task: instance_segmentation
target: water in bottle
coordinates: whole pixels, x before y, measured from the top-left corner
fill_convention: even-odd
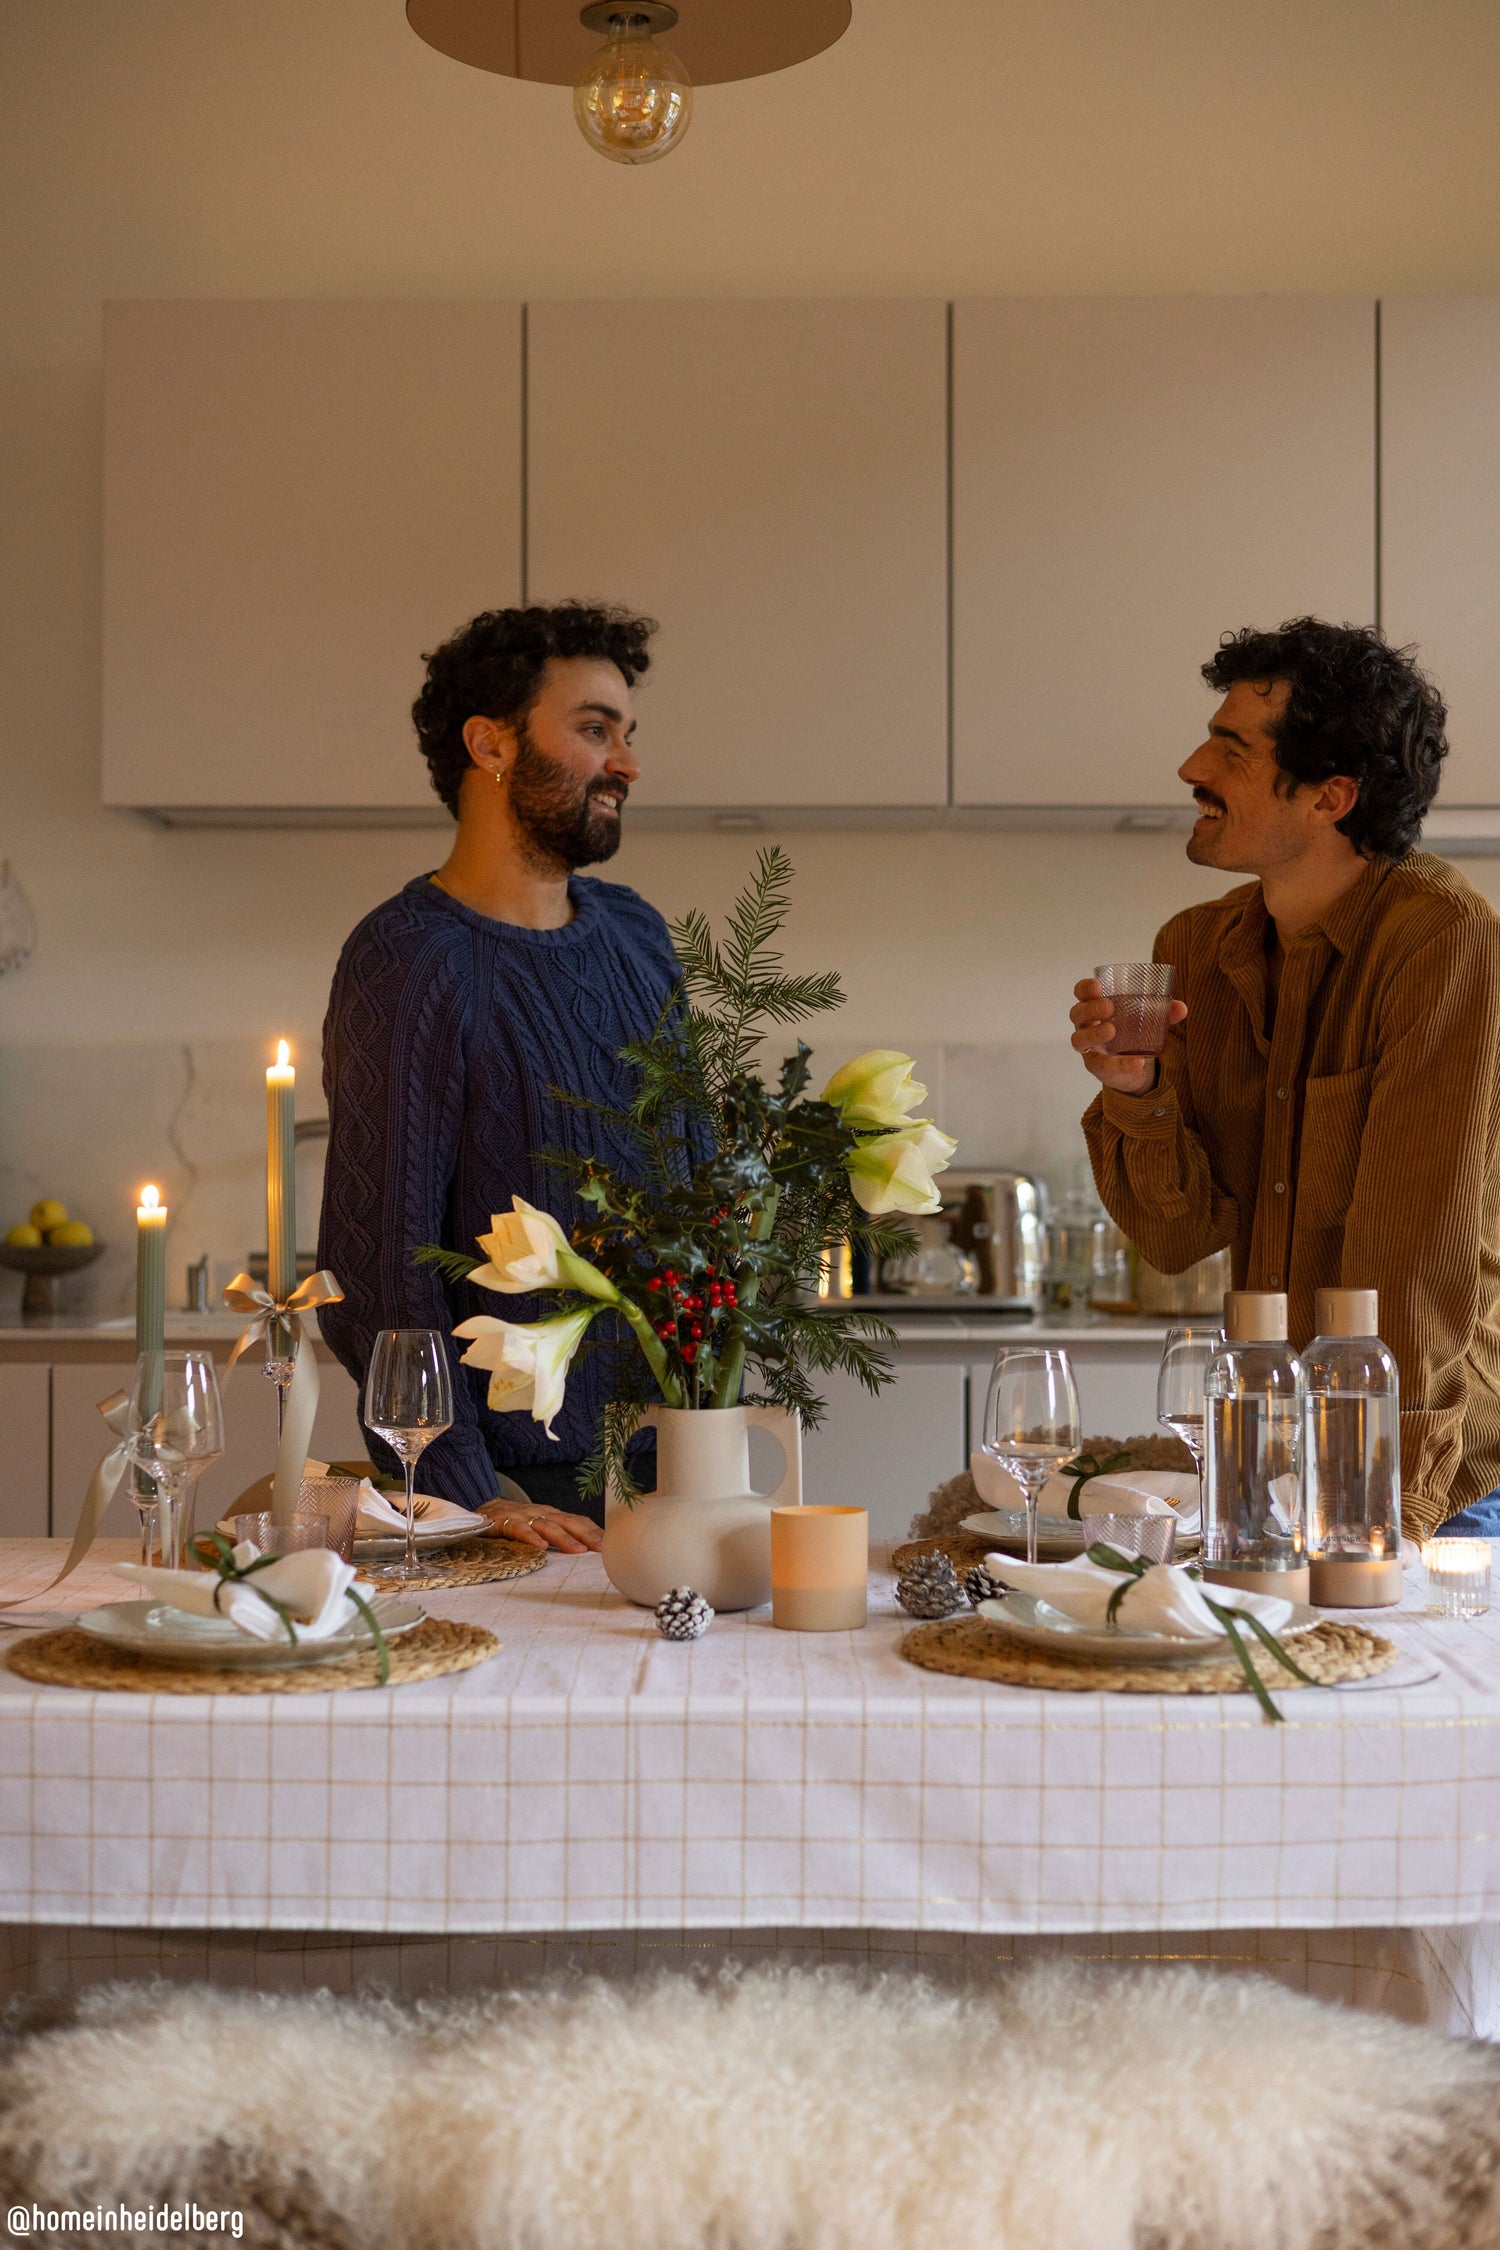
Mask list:
[[[1399,1379],[1395,1359],[1378,1335],[1378,1299],[1375,1290],[1331,1289],[1317,1291],[1316,1318],[1319,1332],[1302,1357],[1305,1384],[1304,1463],[1312,1602],[1342,1608],[1389,1606],[1401,1600]]]
[[[1284,1294],[1230,1290],[1225,1296],[1225,1338],[1211,1362],[1205,1382],[1206,1454],[1201,1558],[1205,1580],[1306,1602],[1309,1597],[1301,1466],[1304,1388],[1301,1364],[1287,1341],[1287,1303]]]

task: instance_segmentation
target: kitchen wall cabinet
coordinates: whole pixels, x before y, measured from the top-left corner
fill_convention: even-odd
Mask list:
[[[477,611],[515,601],[521,586],[521,311],[515,303],[192,302],[112,304],[105,319],[104,802],[219,815],[252,809],[436,810],[408,717],[424,653]]]
[[[0,1537],[35,1537],[47,1535],[50,1473],[50,1367],[33,1365],[0,1365],[0,1426],[5,1432],[5,1466],[0,1488]]]
[[[1500,671],[1495,663],[1500,634],[1500,298],[1386,299],[1381,308],[1382,621],[1393,641],[1414,643],[1448,702],[1451,755],[1443,780],[1442,808],[1500,805]]]
[[[1210,705],[1197,671],[1225,630],[1308,612],[1360,621],[1375,616],[1375,320],[1368,301],[1264,298],[965,300],[954,307],[953,426],[954,799],[962,806],[1150,806],[1182,801],[1174,770],[1201,737]]]
[[[528,587],[533,598],[610,597],[660,618],[659,668],[640,689],[641,807],[940,807],[946,799],[946,309],[940,302],[881,301],[540,303],[528,306]]]

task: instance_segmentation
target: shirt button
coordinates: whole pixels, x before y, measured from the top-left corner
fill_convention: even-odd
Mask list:
[[[1273,1192],[1280,1195],[1285,1193],[1286,1185],[1285,1181],[1278,1181],[1274,1183]]]
[[[1163,1118],[1166,1114],[1165,1107],[1156,1107],[1151,1113],[1154,1118]]]
[[[1282,1277],[1278,1274],[1273,1274],[1270,1278],[1270,1283],[1273,1289],[1279,1289],[1281,1285],[1281,1281]]]
[[[1289,1097],[1289,1089],[1285,1087],[1281,1087],[1276,1090],[1276,1098],[1281,1101],[1286,1101]]]

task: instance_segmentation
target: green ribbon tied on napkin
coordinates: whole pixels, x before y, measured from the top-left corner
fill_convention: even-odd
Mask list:
[[[1197,1569],[1187,1573],[1197,1585],[1207,1605],[1228,1636],[1249,1688],[1271,1721],[1285,1723],[1251,1660],[1238,1626],[1247,1625],[1275,1660],[1304,1684],[1316,1687],[1319,1683],[1298,1666],[1280,1642],[1258,1618],[1215,1601],[1206,1591]],[[1132,1585],[1153,1566],[1146,1556],[1126,1556],[1103,1542],[1086,1549],[1086,1559],[1100,1568],[1121,1574],[1121,1582],[1111,1595],[1106,1610],[1106,1625],[1117,1628],[1121,1606]]]
[[[1093,1453],[1079,1455],[1071,1462],[1064,1465],[1058,1473],[1073,1480],[1066,1513],[1069,1518],[1076,1521],[1081,1519],[1079,1496],[1083,1485],[1097,1477],[1111,1474],[1131,1466],[1133,1457],[1128,1451],[1121,1451],[1102,1464]]]
[[[208,1558],[209,1566],[219,1577],[220,1583],[214,1594],[214,1609],[221,1614],[221,1596],[226,1585],[246,1585],[280,1617],[291,1645],[297,1645],[295,1618],[289,1606],[272,1595],[265,1587],[253,1584],[255,1576],[282,1558],[273,1554],[260,1554],[247,1564],[241,1565],[236,1560],[233,1546],[223,1534],[216,1531],[208,1536],[214,1553]],[[348,1597],[369,1628],[377,1650],[379,1685],[387,1685],[389,1678],[389,1657],[388,1644],[370,1606],[352,1586],[347,1589]]]

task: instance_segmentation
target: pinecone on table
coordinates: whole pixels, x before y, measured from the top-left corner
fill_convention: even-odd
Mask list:
[[[926,1619],[939,1619],[949,1616],[961,1607],[963,1598],[955,1568],[951,1560],[941,1552],[914,1561],[898,1580],[897,1601],[910,1616]]]
[[[991,1571],[987,1564],[974,1564],[964,1573],[961,1590],[976,1610],[981,1602],[1000,1598],[1009,1590],[1006,1582]]]
[[[663,1637],[676,1641],[690,1641],[701,1637],[715,1616],[715,1611],[705,1598],[689,1587],[677,1587],[670,1590],[656,1607],[654,1614],[658,1629]]]

